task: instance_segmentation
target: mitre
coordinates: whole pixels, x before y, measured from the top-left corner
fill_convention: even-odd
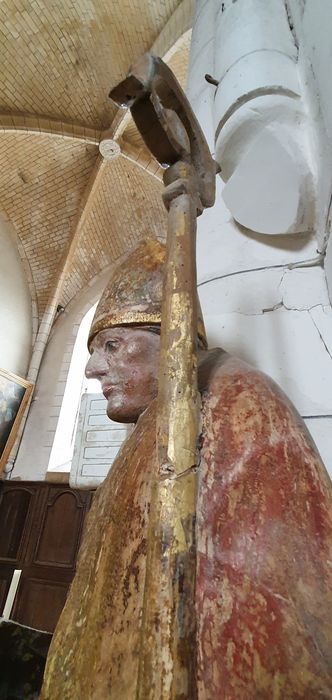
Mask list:
[[[140,242],[138,246],[123,260],[113,269],[110,279],[103,293],[96,310],[89,333],[88,342],[88,348],[96,334],[102,330],[118,326],[157,325],[161,324],[161,309],[163,293],[163,274],[166,252],[165,246],[156,239],[149,238]],[[198,298],[198,337],[204,347],[207,347],[204,323]]]

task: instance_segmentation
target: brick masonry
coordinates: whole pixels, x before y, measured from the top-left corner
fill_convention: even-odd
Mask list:
[[[134,245],[140,237],[150,235],[165,236],[165,214],[160,198],[160,170],[145,148],[131,120],[125,119],[119,137],[124,157],[108,162],[94,188],[93,177],[98,155],[98,142],[101,132],[122,121],[108,97],[109,89],[123,77],[133,59],[152,46],[155,52],[164,55],[183,85],[186,78],[193,0],[148,0],[128,3],[99,0],[81,0],[71,4],[64,0],[54,0],[51,5],[45,0],[3,0],[0,6],[0,47],[3,68],[0,72],[0,209],[15,227],[21,256],[28,271],[34,306],[40,323],[46,310],[60,303],[64,306],[99,272]],[[81,213],[89,202],[86,217]],[[89,186],[92,194],[86,197]]]

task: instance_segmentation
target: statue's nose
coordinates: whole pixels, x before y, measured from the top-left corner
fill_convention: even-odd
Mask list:
[[[102,377],[107,371],[108,367],[106,360],[102,353],[95,350],[90,357],[87,363],[85,371],[85,375],[87,379],[98,379]]]

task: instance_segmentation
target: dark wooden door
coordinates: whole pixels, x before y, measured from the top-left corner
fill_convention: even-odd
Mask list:
[[[68,486],[38,482],[2,482],[0,500],[0,613],[4,605],[14,569],[23,569],[11,616],[13,620],[40,630],[53,631],[66,599],[68,589],[75,572],[76,560],[83,529],[84,520],[92,499],[92,491],[73,490]]]

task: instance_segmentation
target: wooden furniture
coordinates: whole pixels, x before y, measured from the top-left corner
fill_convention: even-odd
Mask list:
[[[92,491],[73,490],[67,485],[42,482],[4,481],[0,487],[0,615],[4,606],[14,569],[22,569],[22,574],[12,610],[11,619],[39,630],[53,631],[66,599],[69,586],[74,576],[77,556],[85,518],[92,499]]]

